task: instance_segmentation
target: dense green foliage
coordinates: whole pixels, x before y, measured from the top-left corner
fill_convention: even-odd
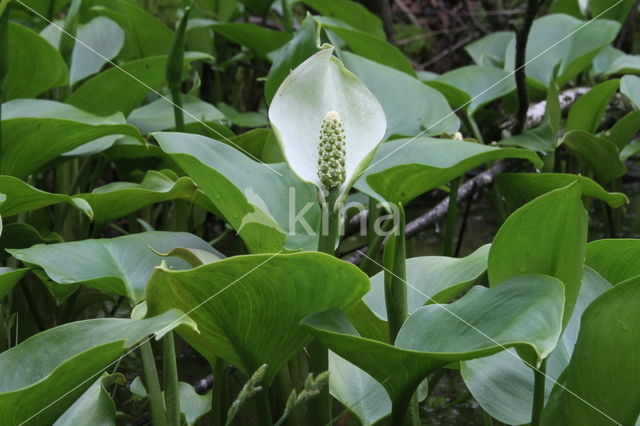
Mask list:
[[[0,0],[0,425],[330,425],[510,424],[634,426],[640,423],[640,224],[637,178],[640,147],[640,56],[633,53],[638,1],[556,0],[540,9],[519,52],[520,32],[494,30],[466,44],[460,66],[436,74],[417,63],[430,47],[407,3],[398,1],[414,26],[396,24],[396,35],[408,32],[412,44],[396,41],[388,17],[372,12],[380,2],[343,0]],[[526,58],[525,80],[516,80],[518,52]],[[471,406],[470,417],[441,416]],[[524,119],[516,114],[522,100],[529,109]],[[544,1],[506,2],[521,7]]]

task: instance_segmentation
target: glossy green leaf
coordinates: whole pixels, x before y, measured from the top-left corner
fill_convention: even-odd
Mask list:
[[[636,135],[640,130],[640,110],[634,110],[624,116],[618,120],[614,124],[604,136],[613,143],[622,151]]]
[[[116,424],[116,408],[114,402],[104,386],[104,382],[110,382],[109,376],[106,373],[93,383],[56,421],[52,426],[72,426],[84,423],[98,426],[107,426]]]
[[[640,262],[637,261],[640,256],[640,239],[602,239],[587,244],[586,260],[586,264],[593,268],[611,283],[615,285],[640,275]]]
[[[636,139],[626,145],[621,151],[619,157],[621,161],[626,162],[630,157],[634,156],[640,152],[640,140]]]
[[[167,171],[159,172],[151,170],[144,177],[140,183],[124,182],[113,182],[94,189],[91,193],[76,195],[73,200],[83,200],[91,206],[94,214],[94,220],[99,226],[138,210],[145,206],[174,199],[193,199],[197,190],[195,183],[188,177],[178,177]]]
[[[513,148],[499,148],[470,142],[458,141],[451,139],[440,139],[421,137],[414,139],[400,139],[382,144],[378,150],[371,165],[356,184],[356,188],[377,199],[385,199],[391,202],[406,204],[418,196],[442,185],[476,167],[489,161],[507,158],[518,158],[527,159],[537,167],[541,167],[541,161],[533,151]]]
[[[387,135],[398,135],[413,136],[421,133],[426,136],[446,133],[451,134],[455,133],[460,127],[460,122],[447,103],[446,99],[439,92],[407,74],[348,52],[343,52],[342,56],[345,66],[362,80],[380,102],[387,118]]]
[[[460,370],[466,385],[478,403],[494,418],[504,423],[517,425],[530,423],[533,398],[534,377],[533,370],[525,364],[510,350],[501,352],[491,356],[463,362]],[[580,320],[585,309],[601,294],[609,289],[611,285],[590,268],[586,267],[575,309],[556,347],[549,357],[547,363],[547,376],[545,392],[547,398],[552,388],[568,364],[576,342],[580,328]]]
[[[604,188],[594,181],[586,177],[577,175],[560,173],[504,173],[497,176],[496,181],[500,188],[501,193],[507,201],[512,209],[516,208],[527,202],[532,200],[537,197],[558,188],[565,187],[574,182],[578,182],[583,196],[587,196],[602,200],[607,203],[614,209],[630,202],[625,194],[617,192],[607,192]]]
[[[186,233],[156,231],[129,235],[110,239],[91,239],[47,245],[38,245],[25,249],[14,249],[8,250],[13,256],[25,263],[41,267],[50,279],[59,284],[72,284],[79,283],[109,293],[113,293],[128,297],[132,302],[137,303],[143,298],[148,279],[152,275],[154,268],[160,265],[163,259],[154,252],[168,252],[176,247],[195,248],[216,254],[215,250],[207,243],[194,235]],[[167,266],[176,269],[186,269],[191,267],[184,260],[173,257],[164,259]]]
[[[363,426],[370,426],[389,415],[391,411],[391,401],[384,387],[366,372],[330,351],[329,355],[330,393],[354,414],[359,419]]]
[[[258,128],[240,134],[231,138],[231,142],[229,144],[244,152],[250,157],[266,163],[284,162],[284,159],[281,154],[276,161],[271,161],[270,155],[280,151],[274,136],[270,129]]]
[[[268,54],[278,49],[290,41],[291,35],[285,32],[273,30],[259,25],[248,23],[229,23],[221,22],[205,19],[193,19],[189,21],[188,29],[199,28],[211,28],[215,33],[243,46],[245,46],[261,58],[268,58]]]
[[[515,146],[529,149],[535,151],[546,152],[550,152],[555,150],[557,146],[556,136],[548,123],[545,123],[531,130],[528,130],[520,134],[510,136],[499,141],[498,144],[502,146]]]
[[[314,231],[319,223],[320,212],[317,203],[317,193],[315,187],[296,178],[284,164],[268,165],[254,161],[236,149],[226,144],[202,136],[179,133],[158,133],[153,135],[164,151],[172,156],[175,160],[199,186],[228,222],[238,233],[252,252],[275,252],[285,247],[291,250],[302,248],[313,251],[317,246],[317,236]],[[290,222],[296,215],[301,215],[307,221],[293,221],[293,228]],[[310,233],[304,226],[308,224],[312,228]],[[290,208],[296,213],[290,216]]]
[[[615,20],[621,23],[624,23],[633,5],[638,6],[633,0],[623,0],[620,2],[613,3],[607,0],[588,0],[588,9],[592,16],[597,17],[600,19],[608,19]]]
[[[581,201],[581,190],[578,182],[565,187],[554,190],[535,199],[514,212],[500,228],[491,246],[488,273],[490,285],[496,286],[510,278],[525,273],[533,273],[549,275],[561,280],[565,287],[565,302],[563,324],[566,325],[574,308],[582,279],[587,236],[587,213]]]
[[[34,97],[49,89],[67,84],[68,78],[67,67],[58,51],[45,40],[36,33],[17,23],[9,22],[9,47],[9,56],[8,60],[10,64],[6,81],[6,91],[5,100]]]
[[[117,23],[107,17],[97,17],[79,27],[76,34],[77,40],[73,47],[70,70],[70,84],[72,85],[85,78],[98,72],[109,61],[115,58],[122,48],[125,38],[125,33]],[[53,46],[59,49],[60,38],[62,34],[63,22],[51,24],[41,32],[41,36],[45,37]]]
[[[133,2],[125,0],[92,0],[92,10],[115,21],[124,30],[126,35],[124,48],[121,57],[126,60],[136,59],[168,54],[173,37],[173,33],[166,24]]]
[[[270,69],[265,84],[265,98],[268,104],[271,102],[278,88],[291,71],[307,59],[318,51],[316,28],[316,23],[313,18],[307,17],[301,25],[300,29],[296,32],[291,40],[286,44],[274,55],[273,64]]]
[[[640,108],[640,77],[636,76],[628,75],[623,77],[620,81],[620,89],[621,93],[628,97],[631,101],[635,104],[636,108]]]
[[[611,100],[620,85],[620,80],[614,79],[602,83],[595,86],[580,98],[571,106],[565,127],[565,131],[576,130],[581,130],[587,132],[594,132],[598,129]]]
[[[614,39],[620,27],[618,22],[603,20],[595,20],[586,25],[585,21],[563,14],[554,14],[535,19],[528,40],[526,55],[528,82],[541,89],[546,89],[552,80],[554,69],[559,64],[558,76],[555,80],[560,89],[590,65],[593,58]],[[509,71],[515,69],[515,38],[508,44],[505,67]]]
[[[127,122],[139,128],[143,134],[172,129],[175,127],[175,120],[173,106],[168,99],[160,98],[148,104],[134,110],[127,116]],[[197,98],[189,95],[183,95],[183,99],[184,116],[185,124],[200,122],[214,122],[224,119],[224,115],[216,108],[212,105]]]
[[[606,73],[608,69],[612,66],[615,61],[622,56],[624,56],[624,52],[610,45],[603,48],[593,60],[592,63],[592,70],[594,74],[598,76]]]
[[[359,3],[347,0],[298,0],[302,3],[312,8],[323,16],[337,19],[347,24],[355,29],[375,36],[381,39],[386,39],[382,21],[378,16],[368,10],[366,7]]]
[[[265,114],[253,111],[243,112],[238,111],[238,110],[230,105],[223,102],[221,102],[216,105],[224,115],[228,123],[242,127],[260,127],[267,126],[269,123],[268,119]]]
[[[635,425],[640,414],[640,389],[637,385],[637,379],[640,375],[640,363],[637,356],[637,349],[640,342],[640,331],[637,326],[640,320],[640,277],[636,277],[615,286],[596,299],[583,313],[580,331],[571,360],[562,378],[563,387],[555,386],[543,414],[542,424],[547,425],[563,424],[568,426],[581,425]]]
[[[504,65],[506,50],[508,45],[515,35],[510,31],[497,31],[489,34],[465,46],[464,50],[469,54],[476,64],[485,67],[496,67],[500,68]]]
[[[90,206],[86,202],[76,200],[65,194],[56,194],[43,191],[36,188],[19,179],[12,176],[0,176],[0,191],[6,195],[6,200],[0,206],[0,214],[6,217],[21,213],[39,209],[48,206],[60,203],[67,203],[81,211],[91,219],[93,216],[93,212]]]
[[[3,154],[0,160],[0,173],[22,178],[44,166],[64,153],[101,137],[111,135],[130,135],[142,141],[142,137],[135,127],[125,124],[121,113],[106,117],[100,117],[90,114],[68,105],[46,100],[22,99],[2,104],[2,128]]]
[[[96,319],[73,322],[44,331],[0,354],[0,368],[3,372],[3,379],[0,385],[0,423],[7,426],[20,424],[29,420],[35,424],[51,424],[93,383],[92,379],[99,375],[105,368],[136,343],[150,334],[165,332],[180,325],[194,326],[192,322],[179,311],[173,310],[160,316],[142,320],[114,319]]]
[[[28,270],[27,268],[23,268],[19,269],[8,267],[0,267],[0,300],[12,289],[14,285],[18,283],[26,273]]]
[[[166,56],[156,56],[126,63],[118,68],[111,68],[100,73],[80,85],[68,99],[68,103],[88,112],[101,115],[106,115],[121,112],[126,116],[142,102],[151,91],[158,91],[166,84],[165,76]],[[207,59],[208,55],[188,51],[185,55],[185,66],[194,60]]]
[[[608,63],[607,62],[608,67],[604,73],[605,75],[622,74],[636,74],[640,73],[640,55],[629,55],[623,54]]]
[[[119,174],[128,179],[132,179],[139,176],[142,170],[158,170],[169,169],[179,172],[180,170],[176,163],[158,146],[153,144],[142,145],[132,138],[125,137],[115,142],[112,147],[105,151],[105,155],[118,167]]]
[[[399,333],[394,346],[384,343],[360,337],[354,327],[342,313],[336,310],[325,311],[308,317],[302,322],[310,332],[337,354],[365,371],[378,381],[386,389],[394,404],[406,403],[420,383],[428,373],[451,362],[487,356],[509,347],[516,347],[529,363],[535,365],[552,350],[560,334],[563,300],[561,283],[556,279],[540,275],[520,275],[492,289],[476,287],[462,298],[449,305],[430,305],[419,309],[408,318]]]
[[[390,43],[375,36],[365,32],[330,24],[325,22],[322,27],[331,31],[343,40],[349,47],[353,53],[394,69],[401,71],[415,78],[416,74],[408,59],[399,49]]]
[[[463,258],[456,258],[440,256],[428,256],[411,258],[406,260],[408,310],[410,314],[426,304],[450,302],[485,272],[487,267],[487,261],[490,245],[484,245],[469,255]],[[363,299],[369,308],[381,319],[386,321],[387,315],[385,306],[384,275],[383,271],[371,277],[372,289]]]
[[[5,225],[0,236],[0,260],[6,260],[4,259],[10,255],[4,250],[10,248],[26,248],[36,244],[48,244],[52,243],[63,242],[62,238],[58,233],[53,233],[42,235],[37,229],[30,225],[25,223],[11,223]]]
[[[297,324],[308,315],[331,308],[349,309],[369,288],[369,279],[357,267],[327,255],[316,253],[299,253],[284,255],[257,255],[239,256],[204,265],[187,271],[174,271],[163,268],[157,269],[150,281],[147,291],[148,313],[156,314],[172,307],[181,307],[198,325],[199,333],[183,328],[179,332],[186,341],[212,363],[216,357],[221,357],[244,373],[249,374],[263,364],[269,364],[264,383],[270,384],[281,366],[305,344],[310,341],[310,336]]]
[[[115,58],[120,51],[124,43],[125,33],[115,22],[107,18],[102,17],[98,17],[89,22],[85,25],[78,29],[77,37],[82,43],[76,42],[72,55],[72,59],[70,73],[70,84],[73,84],[85,78],[98,72],[107,61]]]
[[[606,183],[625,174],[627,169],[624,163],[620,160],[617,146],[604,137],[595,135],[584,131],[574,130],[565,134],[561,142],[582,159],[593,171],[598,179],[602,182]]]
[[[452,91],[461,91],[466,95],[466,99],[463,103],[459,104],[452,102],[452,98],[447,97],[454,108],[465,108],[471,116],[480,108],[484,105],[496,99],[498,99],[514,91],[516,87],[515,78],[506,71],[497,68],[474,65],[470,65],[456,69],[441,75],[435,79],[425,83],[440,90],[445,96]]]

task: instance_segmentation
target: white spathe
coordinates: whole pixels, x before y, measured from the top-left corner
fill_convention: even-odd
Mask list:
[[[342,119],[345,134],[346,162],[346,181],[340,188],[340,200],[344,199],[349,189],[372,159],[376,148],[386,133],[386,118],[381,106],[375,97],[357,77],[345,68],[341,61],[332,55],[334,47],[328,47],[313,55],[293,70],[280,86],[275,95],[269,110],[269,118],[276,136],[289,166],[301,179],[314,183],[322,190],[322,186],[318,174],[318,146],[322,122],[328,112],[336,111]]]

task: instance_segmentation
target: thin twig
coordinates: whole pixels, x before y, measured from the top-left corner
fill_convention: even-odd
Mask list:
[[[422,27],[421,23],[419,21],[410,9],[406,6],[402,0],[394,0],[395,5],[401,10],[414,25],[420,28]]]
[[[470,35],[459,41],[449,48],[445,50],[428,61],[420,65],[419,67],[424,70],[433,64],[456,51],[470,42],[474,39],[474,35]]]

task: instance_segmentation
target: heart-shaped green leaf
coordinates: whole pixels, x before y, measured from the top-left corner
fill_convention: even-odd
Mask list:
[[[512,148],[500,148],[469,142],[422,137],[415,139],[400,139],[381,144],[370,166],[355,185],[357,189],[375,198],[405,205],[418,196],[442,185],[476,167],[489,161],[507,158],[520,158],[527,159],[537,167],[541,167],[541,161],[535,153],[528,150]]]
[[[374,35],[382,39],[386,39],[382,21],[378,16],[368,10],[366,7],[359,3],[347,0],[298,0],[302,3],[312,8],[323,16],[328,17],[335,18],[349,25],[355,29]]]
[[[553,14],[545,16],[534,21],[528,39],[526,53],[526,72],[529,82],[541,89],[546,90],[552,79],[555,66],[560,65],[556,79],[557,86],[562,87],[590,65],[592,60],[601,49],[613,41],[620,27],[619,23],[606,20],[594,20],[585,25],[585,21],[563,14]],[[515,68],[515,36],[508,45],[506,58],[505,69],[510,71]]]
[[[391,401],[383,386],[371,376],[353,364],[330,351],[329,355],[330,387],[331,395],[337,399],[354,414],[358,417],[363,426],[371,426],[391,413]]]
[[[586,132],[595,132],[598,128],[613,96],[620,85],[620,80],[612,79],[595,86],[588,92],[582,96],[571,106],[564,131],[577,130],[582,130]]]
[[[6,90],[5,100],[34,97],[52,88],[64,85],[68,82],[68,73],[66,65],[57,50],[35,32],[23,26],[13,22],[9,22],[8,35],[9,44],[8,51],[10,66],[5,84]]]
[[[414,136],[424,131],[424,135],[454,134],[459,128],[460,123],[457,117],[451,110],[444,96],[415,78],[402,72],[349,52],[342,52],[342,58],[346,67],[360,78],[381,104],[387,119],[387,135],[393,135]]]
[[[579,335],[569,364],[562,378],[561,385],[555,386],[543,413],[542,424],[575,426],[582,425],[635,425],[640,414],[640,389],[637,378],[640,377],[640,363],[637,355],[640,342],[640,330],[637,326],[640,322],[640,277],[635,277],[615,286],[598,297],[586,310],[583,315]]]
[[[30,225],[25,223],[11,223],[5,225],[0,237],[0,259],[5,260],[9,255],[4,249],[17,248],[25,248],[30,247],[36,244],[47,244],[63,242],[62,238],[58,233],[53,233],[42,235],[37,229]]]
[[[481,275],[486,271],[490,245],[484,245],[468,256],[463,258],[456,258],[440,256],[428,256],[411,258],[406,260],[408,309],[409,315],[425,304],[438,303],[448,303],[470,285]],[[386,321],[387,315],[385,305],[384,270],[371,277],[371,290],[363,299],[369,308],[381,319]]]
[[[109,426],[116,424],[116,408],[113,400],[105,388],[105,381],[107,386],[111,380],[119,380],[113,376],[109,376],[105,373],[88,388],[56,421],[52,426],[71,426],[83,423],[95,425]],[[125,377],[119,376],[122,377],[123,382]]]
[[[168,252],[177,247],[196,248],[215,254],[217,253],[209,244],[190,233],[158,232],[148,232],[109,239],[93,239],[49,245],[38,245],[30,248],[8,250],[13,256],[27,264],[36,265],[43,269],[50,279],[59,284],[69,284],[80,283],[108,293],[113,293],[128,297],[132,303],[137,303],[143,298],[147,282],[155,267],[161,264],[162,258],[154,252]],[[173,257],[165,260],[167,266],[176,269],[186,269],[190,267],[184,260]]]
[[[604,137],[583,131],[579,130],[574,130],[565,134],[561,142],[582,159],[593,171],[599,180],[606,183],[625,174],[627,169],[625,165],[619,158],[619,151],[616,145]]]
[[[416,74],[408,58],[396,47],[385,40],[368,33],[344,26],[340,26],[328,20],[316,18],[322,23],[322,27],[327,29],[343,40],[354,53],[361,56],[386,66],[397,69],[415,78]]]
[[[514,346],[529,364],[535,365],[548,355],[554,347],[561,331],[563,296],[562,283],[551,277],[540,275],[521,275],[512,278],[498,286],[490,289],[476,287],[462,298],[449,305],[430,305],[420,308],[409,317],[400,330],[394,346],[381,342],[360,337],[345,315],[335,309],[309,316],[303,322],[310,332],[337,354],[365,371],[378,381],[387,391],[394,405],[394,416],[402,415],[396,411],[407,403],[420,383],[428,373],[451,362],[476,358],[493,354]]]
[[[282,82],[292,70],[318,51],[317,39],[316,23],[314,19],[308,16],[301,25],[299,30],[295,33],[293,38],[277,52],[274,56],[273,64],[269,71],[265,85],[265,98],[270,104],[278,88]]]
[[[461,363],[461,373],[465,383],[476,400],[491,416],[504,423],[517,425],[530,423],[533,400],[534,378],[533,370],[512,353],[505,351],[490,356],[467,361]],[[547,363],[545,392],[548,397],[555,383],[568,364],[576,342],[580,328],[580,320],[585,309],[601,294],[610,289],[611,285],[592,269],[585,267],[584,276],[575,308],[569,321],[556,347],[548,358]]]
[[[319,224],[320,210],[318,205],[316,187],[298,180],[284,164],[268,165],[253,160],[227,144],[198,135],[179,133],[157,133],[153,135],[164,151],[172,157],[198,185],[228,222],[238,233],[252,252],[276,252],[284,247],[291,250],[300,249],[314,250],[317,246],[317,236],[315,232]],[[299,215],[307,221],[293,220]]]
[[[618,51],[620,55],[611,60],[604,62],[606,66],[605,70],[602,73],[606,76],[617,74],[636,74],[640,73],[640,55],[625,55],[622,51]]]
[[[19,282],[29,269],[25,268],[18,269],[10,267],[0,267],[0,301],[10,291],[13,286]]]
[[[622,151],[625,149],[640,130],[640,110],[635,110],[630,112],[618,120],[604,135]]]
[[[586,264],[594,269],[613,285],[617,284],[640,275],[640,262],[637,261],[640,257],[640,239],[602,239],[587,244],[586,257]]]
[[[83,79],[98,72],[108,62],[115,58],[122,48],[125,40],[125,33],[115,21],[105,17],[97,17],[78,28],[76,34],[76,41],[73,47],[70,70],[70,85],[73,85]],[[54,23],[46,27],[41,33],[52,45],[59,49],[60,41],[64,23]]]
[[[50,193],[40,190],[13,176],[0,176],[0,189],[6,196],[6,200],[0,206],[0,214],[6,217],[21,213],[39,209],[48,206],[60,203],[67,203],[85,213],[89,218],[93,218],[93,212],[90,206],[83,200],[75,200],[71,197],[65,194],[58,194]]]
[[[187,271],[175,271],[158,267],[150,280],[147,292],[148,312],[153,315],[173,307],[181,307],[198,325],[199,333],[183,328],[179,332],[186,341],[212,363],[219,356],[234,365],[245,374],[250,374],[263,364],[269,364],[264,383],[269,384],[284,363],[304,345],[310,341],[310,337],[298,324],[306,315],[332,308],[348,309],[369,290],[369,278],[355,266],[321,253],[297,253],[282,255],[257,255],[239,256],[204,265]]]
[[[126,32],[125,47],[119,57],[124,60],[128,60],[166,54],[169,52],[173,37],[173,33],[165,23],[138,5],[126,0],[92,0],[92,12],[108,17],[116,22]]]
[[[44,331],[28,339],[16,346],[0,354],[0,369],[3,373],[3,379],[0,385],[0,423],[8,426],[30,421],[36,424],[51,424],[92,384],[94,379],[111,363],[140,340],[151,334],[168,331],[180,325],[195,326],[190,320],[179,311],[171,310],[157,317],[140,320],[118,319],[96,319],[73,322]]]
[[[470,116],[487,103],[513,92],[516,87],[515,78],[506,71],[496,68],[471,65],[453,70],[425,83],[441,91],[447,98],[453,108],[464,108]],[[454,100],[463,100],[463,102],[454,102]],[[461,92],[461,96],[456,92]]]
[[[115,182],[96,188],[90,194],[82,194],[75,196],[72,200],[82,200],[89,204],[94,214],[94,220],[99,226],[136,211],[145,206],[173,199],[193,199],[197,190],[196,185],[189,177],[177,177],[173,172],[167,171],[160,172],[149,170],[140,183],[124,182]]]
[[[549,122],[545,122],[532,130],[527,130],[522,133],[506,137],[497,143],[501,146],[516,146],[529,149],[534,151],[547,152],[553,152],[557,146],[557,137]]]
[[[219,22],[207,19],[191,19],[188,24],[188,29],[201,28],[210,28],[216,33],[236,43],[248,48],[261,58],[267,59],[269,53],[274,51],[286,44],[291,39],[291,35],[286,32],[273,30],[259,25],[249,23]]]
[[[142,137],[135,127],[126,124],[121,113],[106,117],[101,117],[90,114],[69,105],[45,100],[21,99],[2,104],[2,142],[3,154],[0,160],[0,173],[22,178],[42,167],[62,154],[88,142],[109,135],[129,135],[142,141]]]
[[[474,61],[478,65],[486,67],[496,67],[500,68],[504,65],[506,50],[509,43],[516,35],[510,31],[497,31],[489,34],[465,46],[465,50]]]
[[[636,76],[629,75],[622,78],[620,84],[620,91],[626,96],[635,104],[636,108],[640,108],[640,77]]]
[[[143,134],[172,129],[175,127],[174,107],[169,100],[160,98],[148,104],[134,110],[127,118],[127,122],[139,128]],[[212,105],[192,96],[184,95],[183,100],[184,116],[185,124],[200,122],[215,122],[225,118],[223,114],[216,108]]]
[[[549,275],[561,280],[565,286],[565,304],[563,322],[565,326],[569,319],[578,295],[583,273],[587,234],[587,213],[581,201],[581,191],[578,183],[574,183],[566,187],[554,190],[535,199],[514,212],[504,223],[499,230],[491,246],[488,271],[490,286],[496,286],[510,278],[525,273],[533,273]]]
[[[101,115],[113,114],[117,112],[128,115],[143,101],[152,90],[158,91],[166,84],[165,72],[167,56],[155,56],[126,63],[117,68],[110,68],[89,79],[77,88],[67,100],[68,103],[88,112]],[[186,52],[184,62],[185,68],[193,61],[210,57],[202,53]]]
[[[600,185],[587,177],[577,175],[560,173],[503,173],[498,176],[496,181],[500,188],[502,194],[513,209],[517,208],[526,202],[530,201],[539,196],[558,188],[565,187],[570,184],[577,181],[581,189],[582,195],[599,199],[609,204],[612,208],[616,208],[628,203],[629,201],[625,194],[617,192],[608,192]]]

